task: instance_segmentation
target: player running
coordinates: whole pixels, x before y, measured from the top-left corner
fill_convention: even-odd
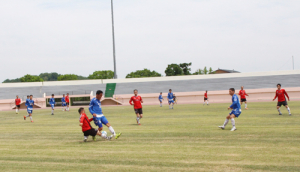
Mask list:
[[[20,104],[21,104],[21,100],[17,94],[15,101],[16,109],[16,114],[19,114]]]
[[[169,109],[171,109],[171,105],[172,103],[172,108],[173,110],[174,103],[174,99],[173,101],[174,96],[172,92],[172,89],[169,89],[169,92],[167,97],[169,102]]]
[[[158,99],[160,103],[160,107],[162,107],[162,101],[164,100],[162,96],[162,92],[160,92],[160,94],[158,98]]]
[[[245,107],[246,111],[248,108],[247,107],[247,103],[246,96],[249,96],[244,89],[244,86],[241,86],[241,91],[240,89],[239,94],[241,98],[241,100],[240,101],[242,106],[243,102],[245,102]]]
[[[283,115],[282,114],[280,110],[280,108],[282,105],[285,106],[290,116],[292,115],[289,106],[288,108],[288,104],[286,100],[286,96],[288,99],[288,101],[290,101],[289,97],[286,91],[284,90],[286,89],[281,89],[281,84],[277,84],[277,86],[278,90],[276,90],[276,94],[273,100],[273,101],[278,97],[277,109],[279,113],[279,115]]]
[[[229,108],[228,106],[228,110],[231,109],[232,109],[232,110],[226,118],[225,122],[224,122],[223,126],[220,126],[218,127],[224,130],[226,125],[228,124],[229,120],[230,119],[231,119],[232,127],[231,131],[235,131],[236,129],[235,125],[235,121],[234,118],[238,118],[241,113],[241,109],[238,96],[235,94],[235,90],[234,88],[230,88],[229,91],[229,93],[232,97],[232,104]]]
[[[116,139],[118,139],[121,135],[123,133],[115,133],[114,129],[113,128],[108,121],[104,115],[103,116],[101,105],[101,101],[100,101],[103,95],[103,92],[100,90],[99,89],[96,93],[96,97],[92,99],[89,106],[89,110],[90,112],[93,116],[93,118],[95,125],[99,127],[98,129],[100,133],[103,128],[103,126],[102,124],[106,125],[115,138]],[[112,136],[110,136],[109,138],[110,140]]]
[[[62,111],[66,111],[66,105],[67,107],[65,96],[65,94],[63,94],[63,96],[61,100],[62,104]]]
[[[66,104],[67,106],[66,111],[69,111],[69,107],[70,103],[69,93],[67,93],[67,96],[65,98]]]
[[[142,125],[140,123],[140,118],[141,120],[143,116],[142,105],[143,101],[141,97],[142,96],[138,96],[138,91],[136,88],[134,91],[134,97],[133,95],[129,101],[130,104],[134,106],[134,110],[136,114],[137,118],[136,119],[138,125]]]
[[[30,117],[32,123],[33,121],[32,117],[34,102],[34,100],[32,100],[33,96],[31,95],[30,94],[30,99],[27,100],[27,109],[28,115],[26,116],[24,116],[24,120],[26,120],[27,117]]]
[[[25,102],[26,109],[28,106],[28,101],[30,98],[29,94],[28,96],[27,94],[27,98]],[[29,115],[28,111],[26,111],[28,115]]]
[[[208,96],[207,92],[208,93],[207,89],[206,92],[204,94],[204,101],[203,106],[204,106],[206,102],[208,106],[209,105]]]
[[[50,98],[49,104],[50,104],[52,111],[51,115],[54,115],[54,108],[56,104],[55,101],[54,94],[52,94],[52,98]]]

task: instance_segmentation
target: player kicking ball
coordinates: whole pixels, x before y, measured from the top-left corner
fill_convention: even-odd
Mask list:
[[[141,120],[143,116],[142,105],[143,101],[141,97],[142,96],[138,96],[138,91],[136,88],[134,91],[134,97],[133,95],[129,101],[130,104],[134,106],[134,110],[136,114],[137,118],[136,119],[138,125],[142,125],[140,123],[140,118]]]
[[[51,107],[52,111],[51,115],[54,115],[54,109],[56,104],[55,101],[54,94],[52,94],[52,98],[50,98],[49,103]]]
[[[102,131],[103,127],[102,123],[103,124],[106,125],[112,134],[115,138],[116,139],[118,139],[121,135],[123,133],[116,133],[113,128],[110,124],[106,118],[103,114],[101,105],[101,101],[100,101],[103,95],[103,92],[100,90],[99,89],[96,93],[96,97],[92,99],[89,106],[89,110],[90,112],[93,116],[93,118],[95,125],[99,127],[98,130],[100,132]],[[112,137],[111,135],[110,138]]]
[[[228,110],[231,109],[232,109],[232,110],[226,118],[225,122],[224,122],[223,126],[220,126],[218,127],[224,130],[226,125],[228,124],[230,118],[232,124],[232,128],[231,131],[235,131],[236,129],[235,125],[235,121],[234,118],[238,118],[241,113],[241,109],[238,96],[235,94],[235,90],[234,88],[230,88],[229,91],[229,93],[232,97],[232,104],[229,108],[228,106]]]
[[[280,110],[280,108],[282,105],[285,106],[290,116],[292,115],[289,106],[288,108],[288,104],[286,100],[286,96],[288,99],[288,101],[290,101],[289,97],[286,91],[284,90],[286,89],[281,89],[281,84],[277,84],[277,89],[279,90],[276,90],[276,94],[273,100],[274,102],[277,97],[278,97],[277,109],[279,113],[279,115],[283,115],[282,114]]]
[[[174,96],[172,92],[172,89],[169,89],[169,92],[167,97],[169,102],[169,109],[173,108],[171,109],[173,109],[174,103]],[[171,106],[172,103],[172,108]]]
[[[34,100],[32,100],[33,96],[31,94],[30,97],[27,101],[27,111],[28,115],[26,116],[24,116],[24,120],[26,120],[27,117],[30,117],[32,123],[33,121],[32,117],[34,102]]]

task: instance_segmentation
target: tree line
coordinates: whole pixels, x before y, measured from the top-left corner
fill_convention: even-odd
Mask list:
[[[2,83],[24,82],[33,82],[54,81],[79,80],[94,79],[113,79],[114,75],[114,72],[110,70],[105,70],[101,71],[96,71],[91,74],[87,77],[82,76],[73,74],[64,74],[66,75],[59,74],[55,72],[51,73],[42,73],[39,75],[30,75],[28,74],[20,78],[12,79],[7,79]],[[165,71],[165,75],[168,76],[192,75],[197,75],[214,74],[214,72],[210,66],[209,70],[206,66],[202,69],[198,69],[193,73],[191,72],[191,68],[189,67],[193,64],[191,63],[182,63],[178,64],[169,64],[166,69]],[[153,71],[150,70],[145,68],[145,69],[132,72],[126,75],[126,78],[132,78],[153,77],[160,77],[163,75],[159,73],[153,70]]]

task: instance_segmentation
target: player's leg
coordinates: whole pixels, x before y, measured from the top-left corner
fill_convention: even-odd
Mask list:
[[[174,105],[174,100],[172,103],[172,110]]]
[[[226,118],[224,122],[223,126],[219,126],[219,128],[224,129],[225,129],[225,128],[228,123],[230,118],[230,113]]]
[[[278,113],[279,111],[279,115],[282,115],[282,113],[281,113],[279,104],[278,102],[277,109]]]
[[[207,101],[207,105],[209,105],[209,100],[207,98],[206,103]]]
[[[140,115],[137,111],[137,109],[135,109],[136,111],[136,118],[137,124],[141,125],[140,124]]]
[[[29,114],[31,122],[33,122],[32,115],[32,110],[30,114]]]
[[[247,110],[248,109],[247,106],[247,101],[245,101],[245,109]]]
[[[52,112],[51,115],[54,115],[54,105],[51,105]]]
[[[232,127],[231,131],[235,131],[236,129],[235,125],[235,121],[234,118],[236,117],[235,114],[231,114],[230,116],[231,124],[232,122]]]
[[[285,106],[290,116],[292,115],[290,109],[288,105]]]
[[[118,139],[121,135],[123,133],[116,133],[113,128],[107,120],[105,116],[103,116],[102,118],[101,116],[101,120],[103,124],[107,126],[110,131],[115,138],[116,139]]]

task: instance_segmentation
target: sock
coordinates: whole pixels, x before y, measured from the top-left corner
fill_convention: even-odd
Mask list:
[[[245,102],[245,108],[247,108],[247,104]]]
[[[54,111],[52,108],[52,113],[53,115]]]
[[[115,135],[115,132],[112,126],[108,127],[108,128],[113,135]]]
[[[202,104],[205,105],[205,102]]]
[[[289,113],[290,114],[291,114],[289,106],[287,109]]]
[[[235,122],[234,118],[231,118],[231,122],[233,127],[235,127]]]
[[[84,136],[84,139],[88,139],[88,136]]]
[[[209,105],[209,102],[207,100],[207,105]]]
[[[32,116],[30,116],[31,122],[32,120]]]
[[[25,116],[28,117],[29,117],[29,115]]]
[[[17,108],[16,110],[16,114],[18,112]]]
[[[278,112],[281,114],[280,108],[279,107]]]
[[[139,120],[141,119],[139,117],[136,118],[139,125],[140,122]]]
[[[171,108],[170,104],[169,106],[169,110]]]
[[[228,123],[229,121],[226,117],[224,124],[223,123],[224,128]]]

